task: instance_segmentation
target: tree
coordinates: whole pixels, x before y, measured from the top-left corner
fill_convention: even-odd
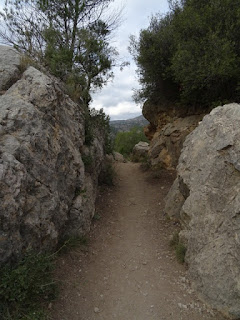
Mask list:
[[[111,135],[110,124],[110,117],[104,113],[103,109],[97,110],[93,108],[86,113],[85,122],[85,144],[89,145],[89,147],[93,143],[95,136],[99,136],[103,137],[104,141],[103,142],[104,152],[108,154],[112,153],[112,148],[113,148]]]
[[[141,30],[139,40],[132,36],[130,38],[130,45],[129,49],[138,67],[138,71],[137,71],[142,88],[135,93],[134,98],[136,102],[143,101],[147,99],[151,99],[154,102],[166,100],[166,99],[175,100],[176,96],[177,88],[171,73],[170,72],[170,63],[173,52],[173,39],[171,22],[172,24],[172,14],[169,14],[164,17],[160,15],[153,16],[151,19],[150,26],[145,30]]]
[[[181,10],[178,10],[173,21],[174,37],[174,41],[176,44],[175,51],[171,61],[171,68],[174,78],[181,86],[181,94],[182,102],[186,104],[202,105],[217,104],[239,99],[237,89],[240,78],[238,72],[240,65],[239,37],[240,21],[239,1],[223,0],[208,0],[200,2],[196,0],[183,0]]]
[[[149,27],[145,30],[141,30],[139,40],[131,39],[131,49],[138,66],[138,72],[142,89],[137,92],[137,98],[145,100],[176,102],[186,106],[193,105],[199,108],[203,108],[231,101],[240,101],[240,76],[238,71],[240,67],[240,1],[224,0],[170,0],[170,12],[165,16],[157,15],[152,18]]]
[[[4,8],[1,14],[4,24],[0,34],[1,39],[7,43],[15,46],[18,50],[28,54],[29,56],[43,64],[54,74],[59,77],[67,83],[78,87],[87,103],[90,101],[89,90],[101,87],[112,76],[111,69],[117,54],[116,50],[109,45],[109,38],[111,33],[116,27],[119,22],[120,16],[120,12],[116,13],[109,17],[106,16],[106,11],[113,0],[7,0]]]
[[[124,156],[128,156],[130,155],[132,151],[134,146],[141,141],[149,142],[145,135],[142,127],[133,127],[130,131],[126,132],[118,132],[115,138],[114,145],[114,150],[124,155]]]

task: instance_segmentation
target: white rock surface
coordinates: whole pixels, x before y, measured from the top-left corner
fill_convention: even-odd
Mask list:
[[[149,147],[149,143],[141,141],[139,143],[134,146],[133,150],[133,154],[140,157],[146,157],[148,155]]]
[[[165,209],[167,213],[172,208],[169,204],[181,195],[182,205],[175,205],[175,216],[180,219],[183,229],[182,234],[187,243],[187,249],[186,260],[189,266],[189,271],[195,287],[204,299],[213,306],[234,319],[240,318],[240,104],[230,104],[222,107],[215,108],[210,114],[206,116],[196,129],[187,137],[179,160],[177,181],[168,196],[168,203]],[[173,216],[173,209],[169,214]]]
[[[0,91],[4,91],[8,89],[11,85],[19,79],[20,75],[20,69],[21,57],[19,53],[18,53],[12,48],[8,46],[0,46]]]
[[[4,77],[0,80],[9,79],[1,84],[3,89],[6,83],[13,85],[0,97],[0,264],[24,252],[28,249],[41,250],[54,248],[58,241],[66,235],[81,234],[89,229],[91,219],[94,214],[95,201],[97,190],[97,180],[104,157],[102,140],[100,134],[89,149],[93,161],[91,174],[85,172],[85,166],[82,160],[82,152],[84,145],[84,118],[80,106],[74,103],[61,89],[61,85],[57,79],[45,75],[33,67],[29,67],[19,78],[18,82],[12,83],[16,80],[14,71],[19,60],[19,56],[12,48],[0,47],[0,63],[5,64]]]

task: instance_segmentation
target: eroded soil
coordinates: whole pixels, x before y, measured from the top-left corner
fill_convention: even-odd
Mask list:
[[[151,173],[141,171],[139,164],[127,163],[116,164],[117,182],[115,187],[102,190],[97,203],[97,219],[93,224],[87,248],[78,248],[62,256],[59,260],[56,276],[62,283],[60,295],[57,301],[50,306],[53,320],[189,320],[211,319],[218,320],[225,319],[207,307],[197,299],[196,295],[192,290],[186,274],[186,267],[178,263],[173,250],[169,244],[170,237],[176,230],[177,226],[164,216],[164,199],[174,179],[174,174],[163,171],[157,179],[153,177]]]

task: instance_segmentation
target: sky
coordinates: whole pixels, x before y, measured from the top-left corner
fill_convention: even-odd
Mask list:
[[[128,51],[129,41],[129,36],[132,35],[139,36],[140,30],[148,27],[152,14],[160,13],[163,14],[168,11],[168,4],[167,0],[115,0],[112,6],[115,8],[119,8],[124,7],[123,14],[123,21],[120,27],[115,31],[114,40],[112,45],[116,47],[122,60],[130,61],[130,66],[126,67],[121,71],[115,67],[113,70],[115,75],[113,81],[108,83],[102,90],[94,93],[92,95],[93,100],[90,106],[99,110],[99,109],[103,108],[105,113],[109,115],[112,120],[120,120],[133,118],[141,114],[141,105],[136,105],[132,98],[133,92],[133,88],[137,89],[139,86],[136,73],[136,66],[131,56]]]
[[[107,84],[103,89],[92,94],[92,104],[89,106],[98,110],[103,108],[105,113],[109,115],[112,120],[120,120],[133,118],[141,114],[141,105],[136,105],[132,98],[133,90],[139,88],[136,72],[136,66],[128,50],[129,42],[129,36],[132,35],[139,36],[140,30],[148,27],[152,15],[158,13],[165,14],[168,10],[168,4],[167,0],[114,0],[111,6],[110,10],[117,10],[123,8],[122,22],[119,28],[114,33],[111,45],[115,47],[119,53],[120,60],[130,62],[130,65],[126,67],[121,72],[118,67],[113,69],[114,75],[114,79]],[[3,7],[5,0],[0,0],[0,8]]]

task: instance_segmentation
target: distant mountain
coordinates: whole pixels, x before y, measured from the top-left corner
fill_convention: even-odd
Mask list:
[[[149,123],[141,114],[140,116],[130,119],[124,120],[120,120],[110,121],[110,126],[113,133],[116,134],[117,132],[121,132],[130,131],[131,129],[132,128],[137,126],[138,127],[143,127],[149,124]]]

